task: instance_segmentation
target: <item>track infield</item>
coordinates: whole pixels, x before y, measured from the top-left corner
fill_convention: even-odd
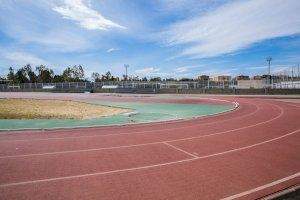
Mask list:
[[[253,98],[242,98],[231,96],[209,96],[209,98],[240,103],[238,109],[220,114],[195,119],[112,127],[100,127],[42,131],[0,132],[0,199],[122,199],[126,200],[159,199],[257,199],[300,183],[300,105],[295,103],[275,101],[269,99]],[[156,95],[145,97],[128,96],[94,95],[89,97],[81,95],[71,97],[62,95],[54,98],[101,99],[112,101],[175,103],[185,103],[192,104],[203,103],[203,96],[198,95],[172,96],[172,98],[160,98],[165,96]]]

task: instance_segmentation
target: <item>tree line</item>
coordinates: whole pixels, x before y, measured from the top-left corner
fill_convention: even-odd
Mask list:
[[[16,70],[16,73],[13,67],[9,67],[9,71],[6,77],[6,80],[15,83],[31,83],[42,82],[46,83],[51,82],[79,82],[86,81],[83,67],[80,65],[75,65],[71,67],[67,67],[63,72],[62,74],[54,74],[54,71],[50,68],[44,65],[40,65],[35,67],[35,69],[29,64],[28,64],[23,67]]]
[[[40,65],[33,68],[29,63],[23,67],[18,69],[15,71],[13,67],[9,67],[9,71],[6,77],[0,77],[0,80],[4,81],[8,81],[14,83],[37,83],[71,82],[89,82],[90,80],[86,78],[84,68],[80,65],[75,65],[67,68],[60,74],[55,74],[52,69],[44,65]],[[173,78],[163,79],[160,77],[153,77],[149,79],[147,77],[139,78],[138,76],[134,77],[127,77],[124,74],[121,78],[117,76],[113,76],[110,71],[109,71],[102,75],[97,72],[92,72],[91,77],[92,81],[96,82],[111,81],[178,81],[178,80]],[[184,78],[179,80],[179,81],[193,81],[193,79]]]

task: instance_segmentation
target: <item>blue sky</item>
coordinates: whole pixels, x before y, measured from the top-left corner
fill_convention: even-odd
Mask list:
[[[94,71],[104,73],[109,70],[114,75],[121,76],[125,72],[123,64],[130,64],[129,75],[143,77],[196,77],[202,74],[213,76],[220,75],[235,75],[246,74],[253,75],[267,72],[265,59],[268,55],[273,57],[272,66],[273,73],[280,73],[300,63],[300,0],[148,0],[4,0],[0,0],[0,75],[6,75],[9,66],[20,67],[28,63],[34,65],[45,64],[59,73],[68,66],[81,64],[86,71],[87,78]]]

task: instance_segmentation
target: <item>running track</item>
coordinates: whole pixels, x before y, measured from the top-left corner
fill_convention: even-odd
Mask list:
[[[41,199],[45,200],[52,199],[119,199],[123,200],[164,199],[210,199],[256,199],[300,183],[300,108],[299,104],[251,98],[225,97],[216,98],[239,102],[240,107],[236,110],[218,115],[189,120],[129,126],[45,131],[28,131],[21,133],[0,134],[0,199],[24,199],[28,200]]]

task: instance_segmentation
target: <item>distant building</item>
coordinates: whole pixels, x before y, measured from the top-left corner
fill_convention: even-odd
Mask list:
[[[214,77],[214,81],[219,81],[217,82],[226,81],[231,81],[232,77],[230,76],[223,75],[221,76]]]
[[[217,77],[213,77],[209,80],[213,81],[218,82],[218,77],[216,76]]]
[[[198,80],[201,81],[206,81],[210,79],[211,78],[207,75],[200,75],[202,76],[198,76]]]
[[[253,80],[270,80],[277,81],[281,79],[281,77],[279,76],[271,75],[273,76],[269,75],[263,74],[265,75],[257,75],[253,77]]]
[[[272,82],[277,82],[281,81],[281,77],[276,75],[272,75],[271,79],[272,77]]]
[[[277,76],[280,81],[287,81],[292,80],[292,77],[291,77],[287,75],[281,75]]]
[[[249,76],[241,75],[236,77],[235,76],[234,80],[250,80]]]
[[[270,79],[271,77],[271,75],[270,75],[265,74],[261,76],[263,80],[264,79]]]
[[[260,75],[255,75],[253,78],[253,80],[261,80],[262,78],[262,76]]]
[[[237,80],[237,82],[238,88],[243,89],[248,89],[252,88],[259,89],[264,88],[268,85],[266,85],[266,81],[264,80]]]

